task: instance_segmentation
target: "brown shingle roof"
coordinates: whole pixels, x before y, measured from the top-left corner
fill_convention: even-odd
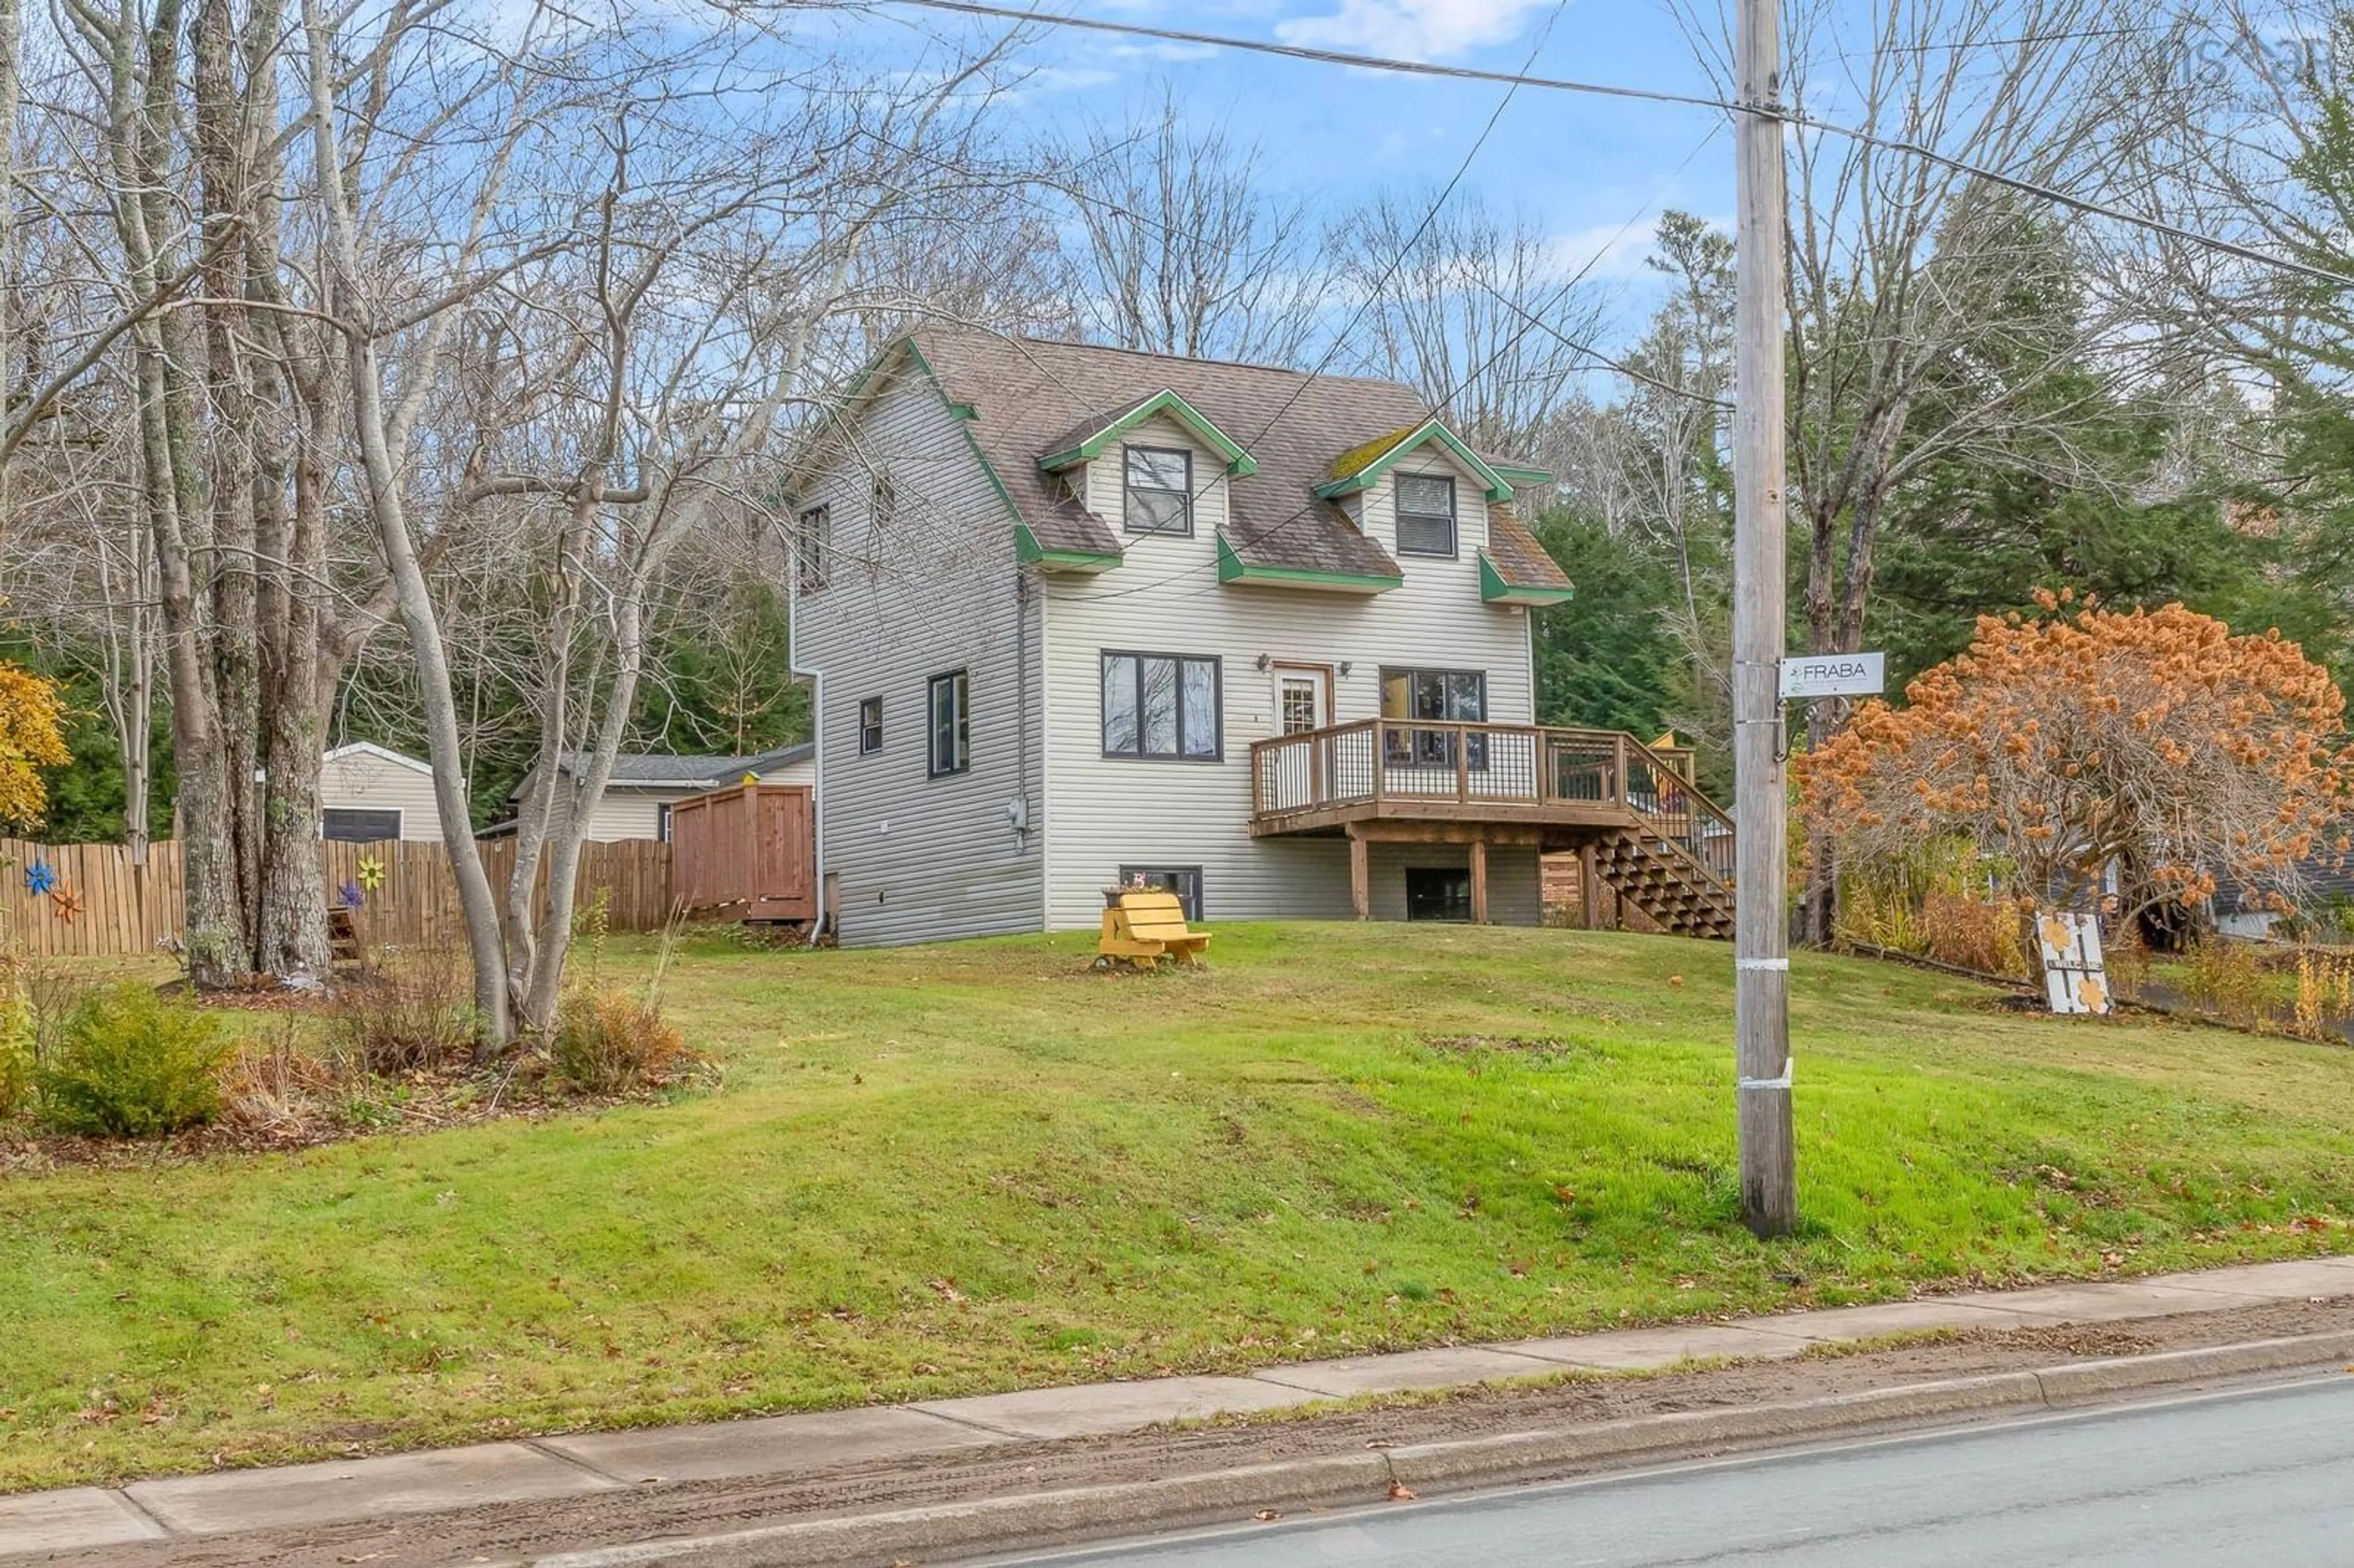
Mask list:
[[[1313,496],[1337,456],[1384,434],[1421,425],[1431,414],[1413,391],[1396,383],[1010,336],[959,326],[926,326],[912,336],[950,400],[971,407],[973,436],[1040,544],[1047,549],[1112,555],[1121,548],[1117,530],[1074,502],[1057,477],[1040,471],[1037,460],[1092,433],[1168,387],[1249,450],[1257,472],[1231,480],[1228,540],[1248,564],[1368,576],[1399,577],[1396,561],[1352,524],[1344,510]],[[1491,506],[1490,556],[1515,586],[1564,586],[1566,578],[1507,511],[1500,529]]]
[[[1505,583],[1517,588],[1569,588],[1570,580],[1507,503],[1490,504],[1488,554]]]

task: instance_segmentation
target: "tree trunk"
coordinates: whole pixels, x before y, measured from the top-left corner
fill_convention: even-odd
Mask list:
[[[260,575],[259,652],[267,810],[260,832],[260,889],[257,940],[260,967],[274,974],[306,972],[324,978],[332,965],[319,857],[321,811],[318,788],[333,673],[321,653],[322,628],[316,596],[328,567],[323,545],[326,480],[324,432],[314,429],[298,449],[295,515],[291,529],[281,504],[283,480],[275,462],[264,461],[257,537],[268,565]]]
[[[258,968],[275,974],[328,975],[332,961],[320,868],[320,779],[329,702],[339,663],[325,652],[326,618],[320,601],[331,571],[326,545],[331,451],[338,423],[323,377],[301,384],[283,313],[268,308],[236,312],[255,347],[246,354],[239,387],[251,440],[255,696],[265,787],[252,836],[258,885],[253,938]],[[236,142],[235,185],[223,190],[231,202],[247,293],[265,306],[281,302],[279,195],[281,166],[275,139],[264,135]],[[279,119],[276,52],[284,18],[276,0],[255,0],[239,41],[243,69],[242,122],[275,127]],[[315,325],[304,326],[305,342],[319,335]]]
[[[234,895],[249,970],[268,969],[254,943],[260,924],[262,802],[270,786],[262,762],[264,724],[260,697],[256,508],[263,503],[258,458],[265,441],[247,313],[237,302],[246,295],[246,250],[241,233],[249,192],[242,155],[241,102],[237,90],[229,0],[199,0],[190,31],[193,149],[198,186],[207,432],[202,457],[205,501],[210,514],[211,550],[202,565],[212,599],[208,646],[235,880]]]
[[[144,868],[148,860],[153,788],[152,756],[154,643],[150,602],[155,593],[152,543],[143,529],[133,532],[132,605],[118,740],[123,760],[125,833],[133,865]]]

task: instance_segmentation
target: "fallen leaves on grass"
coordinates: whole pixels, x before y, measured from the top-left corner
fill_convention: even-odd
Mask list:
[[[1421,1044],[1430,1050],[1455,1054],[1469,1054],[1497,1052],[1540,1057],[1548,1057],[1566,1054],[1574,1048],[1569,1042],[1553,1035],[1476,1034],[1432,1034],[1421,1036]]]

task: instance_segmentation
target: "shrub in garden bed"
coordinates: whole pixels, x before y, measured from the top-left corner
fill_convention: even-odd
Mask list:
[[[654,1001],[621,991],[578,990],[564,997],[547,1047],[557,1074],[568,1084],[592,1094],[616,1094],[663,1084],[675,1078],[697,1059],[680,1032],[663,1019]]]
[[[445,946],[424,949],[396,967],[381,968],[365,981],[339,989],[332,1007],[335,1036],[364,1072],[383,1076],[437,1071],[473,1060],[476,1034],[471,980],[461,955]]]
[[[0,1030],[0,1119],[13,1116],[26,1106],[31,1097],[36,1063],[29,1030],[18,1031]]]
[[[48,1130],[79,1135],[136,1138],[164,1135],[208,1122],[220,1112],[219,1074],[232,1049],[220,1018],[177,1001],[168,1001],[146,985],[128,983],[89,993],[77,1001],[63,1020],[57,1042],[33,1071],[37,1119]]]

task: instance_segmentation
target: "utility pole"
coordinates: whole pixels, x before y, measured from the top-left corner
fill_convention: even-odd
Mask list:
[[[1784,130],[1780,108],[1778,0],[1740,0],[1736,43],[1737,258],[1734,690],[1736,810],[1736,1054],[1740,1188],[1744,1222],[1761,1238],[1787,1234],[1797,1223],[1787,1006],[1787,817],[1779,668],[1786,643],[1784,334],[1787,205]]]

